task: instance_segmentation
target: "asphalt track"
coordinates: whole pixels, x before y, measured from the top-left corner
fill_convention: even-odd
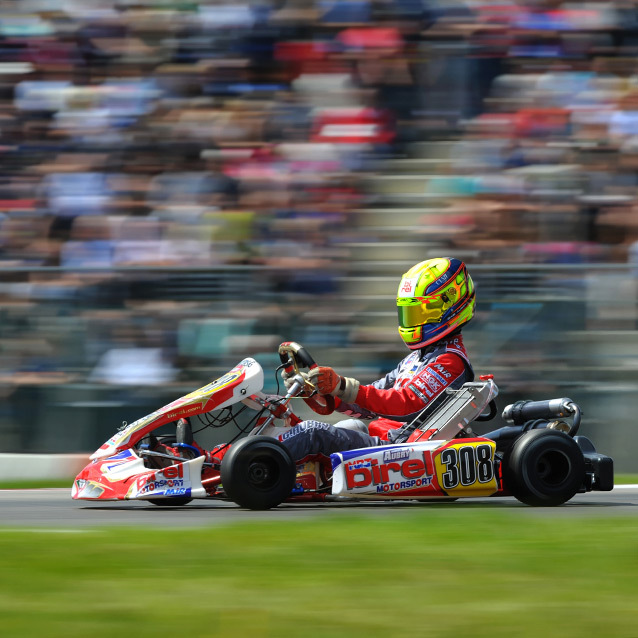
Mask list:
[[[638,515],[638,485],[616,487],[612,492],[594,492],[577,495],[565,505],[555,508],[530,508],[509,497],[464,499],[448,503],[400,501],[366,502],[342,502],[303,504],[283,504],[273,510],[259,512],[242,509],[232,503],[214,500],[196,500],[183,507],[159,507],[141,502],[113,502],[75,501],[70,498],[70,489],[0,490],[0,529],[63,531],[84,531],[107,526],[123,526],[163,528],[195,528],[244,521],[308,519],[317,516],[363,513],[367,515],[392,515],[417,508],[480,508],[485,510],[518,512],[536,516],[581,516]]]

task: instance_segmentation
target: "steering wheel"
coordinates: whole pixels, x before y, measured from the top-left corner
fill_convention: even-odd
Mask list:
[[[306,368],[310,370],[318,366],[308,351],[296,342],[284,342],[279,346],[278,353],[281,361],[287,374],[300,374],[300,368]],[[315,412],[321,415],[328,415],[334,412],[336,406],[334,397],[331,395],[322,395],[317,393],[315,388],[312,384],[307,383],[313,393],[311,396],[303,398],[307,405]]]

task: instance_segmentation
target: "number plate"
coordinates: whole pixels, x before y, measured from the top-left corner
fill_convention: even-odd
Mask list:
[[[482,439],[479,441],[463,440],[448,444],[435,452],[434,465],[439,487],[451,496],[475,496],[490,495],[497,491],[497,487],[494,464],[494,455],[496,446],[494,442]]]

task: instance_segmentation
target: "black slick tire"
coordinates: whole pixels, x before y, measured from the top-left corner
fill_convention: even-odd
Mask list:
[[[583,454],[577,442],[565,433],[550,429],[533,429],[520,436],[515,442],[505,460],[504,474],[505,486],[519,501],[532,506],[557,506],[569,501],[583,484],[585,469]]]
[[[226,495],[233,501],[242,507],[255,510],[266,510],[277,506],[290,495],[295,484],[296,466],[286,447],[275,439],[264,436],[249,436],[234,444],[223,459],[221,467],[221,482]]]

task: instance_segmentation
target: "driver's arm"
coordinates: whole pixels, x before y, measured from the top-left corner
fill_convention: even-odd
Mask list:
[[[398,417],[411,415],[422,410],[435,401],[450,387],[460,387],[468,378],[466,364],[460,356],[449,351],[440,355],[399,388],[382,389],[373,384],[361,386],[357,380],[339,376],[332,368],[319,368],[313,375],[313,382],[322,394],[331,394],[349,404],[355,404],[365,410],[381,416]]]

